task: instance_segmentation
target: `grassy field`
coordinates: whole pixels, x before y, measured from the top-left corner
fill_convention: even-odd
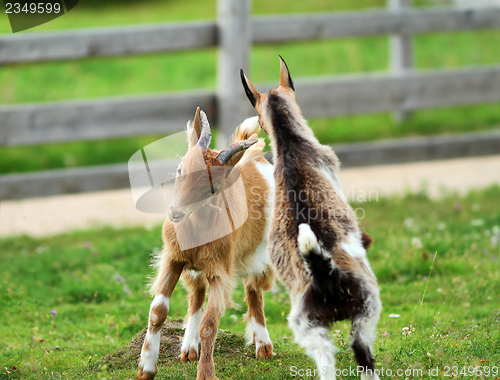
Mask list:
[[[424,370],[424,375],[397,376],[401,378],[446,378],[446,366],[469,367],[483,366],[491,368],[500,364],[500,186],[472,193],[462,198],[450,194],[440,201],[431,201],[423,194],[409,195],[403,198],[386,198],[353,205],[366,211],[361,226],[376,239],[369,253],[369,259],[379,280],[384,308],[378,327],[378,339],[375,346],[377,366],[386,370]],[[25,237],[0,239],[0,257],[3,267],[0,282],[0,379],[128,379],[134,376],[140,342],[136,338],[146,324],[150,300],[146,289],[147,277],[151,275],[150,255],[160,249],[160,225],[150,230],[141,228],[117,230],[111,228],[80,232],[40,239]],[[244,347],[243,338],[244,291],[240,283],[234,293],[234,299],[242,308],[227,310],[221,322],[215,357],[217,374],[220,380],[311,378],[294,376],[289,367],[314,368],[312,361],[294,344],[286,322],[289,306],[287,293],[279,283],[265,295],[269,331],[275,347],[276,356],[268,361],[255,360],[253,348]],[[197,364],[180,365],[174,345],[183,334],[176,320],[184,316],[186,309],[186,293],[182,286],[178,286],[172,296],[167,336],[173,344],[164,347],[160,368],[161,379],[193,379]],[[338,323],[331,329],[339,352],[337,356],[339,369],[356,367],[348,343],[349,323]],[[439,369],[437,376],[428,376],[428,368]],[[391,318],[390,314],[399,314],[400,318]],[[481,376],[458,376],[469,379]]]
[[[74,61],[16,65],[2,67],[0,71],[0,105],[150,93],[214,87],[216,72],[216,49],[205,49],[197,51],[127,57],[89,59]],[[251,77],[254,82],[275,82],[277,78],[277,53],[281,54],[287,60],[294,78],[382,71],[388,70],[388,37],[371,37],[257,46],[253,48],[251,59]],[[389,114],[365,115],[311,120],[311,124],[322,143],[362,141],[405,136],[474,131],[495,128],[500,125],[500,106],[496,104],[448,109],[420,111],[403,123],[396,123]],[[2,173],[9,173],[120,162],[126,162],[133,153],[144,145],[164,136],[148,136],[92,142],[82,142],[26,147],[3,148],[1,152]],[[81,4],[65,16],[33,29],[28,32],[74,28],[97,27],[157,22],[216,18],[216,1],[190,1],[172,0],[167,2],[154,1],[125,3],[98,7],[86,7]],[[415,37],[415,59],[417,67],[423,69],[495,64],[500,62],[500,31],[495,29],[485,31],[422,35]],[[372,8],[385,6],[385,0],[339,1],[316,0],[307,2],[297,1],[274,1],[254,0],[253,14],[335,11]],[[5,14],[0,11],[0,33],[10,33],[9,25]],[[420,0],[416,5],[430,5],[432,1]]]

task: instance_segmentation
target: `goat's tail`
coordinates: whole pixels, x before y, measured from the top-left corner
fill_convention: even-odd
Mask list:
[[[307,223],[303,223],[299,225],[298,242],[298,247],[310,271],[312,279],[311,285],[317,292],[325,294],[334,294],[340,285],[342,274],[341,270],[337,267],[330,254],[322,248],[316,236]]]
[[[233,142],[237,142],[244,141],[250,139],[254,135],[259,133],[260,127],[258,120],[258,115],[244,120],[241,124],[236,130],[233,137]]]

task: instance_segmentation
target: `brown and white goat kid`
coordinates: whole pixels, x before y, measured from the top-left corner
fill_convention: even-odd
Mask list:
[[[280,85],[266,93],[259,93],[241,70],[241,78],[247,95],[258,114],[260,125],[269,135],[273,152],[275,171],[275,193],[269,240],[269,250],[272,264],[278,277],[290,290],[291,310],[288,320],[296,340],[316,362],[321,379],[335,379],[335,348],[328,336],[332,322],[348,319],[352,320],[351,338],[354,355],[362,370],[361,379],[376,379],[372,347],[381,309],[381,304],[377,282],[366,257],[366,248],[370,242],[369,236],[361,232],[354,212],[347,202],[338,178],[339,160],[330,148],[319,143],[304,119],[296,99],[294,87],[286,63],[280,58]]]
[[[273,273],[268,262],[267,243],[268,224],[274,184],[272,167],[263,156],[264,140],[255,138],[259,128],[257,117],[245,120],[235,134],[235,142],[219,153],[209,148],[211,133],[206,114],[198,109],[193,122],[188,122],[187,130],[189,149],[178,167],[174,193],[169,209],[170,218],[165,221],[163,228],[164,245],[158,264],[158,273],[152,288],[155,296],[150,309],[148,330],[142,348],[137,379],[153,379],[157,372],[156,364],[159,352],[161,328],[167,316],[170,296],[181,274],[189,293],[189,306],[185,324],[186,328],[181,349],[181,362],[197,360],[198,346],[201,339],[201,349],[197,375],[197,379],[215,379],[213,353],[219,320],[226,307],[232,304],[231,295],[235,276],[244,277],[248,312],[247,333],[256,346],[256,356],[267,358],[273,356],[273,348],[266,326],[263,305],[263,291],[272,287]],[[207,286],[209,290],[208,301],[204,314],[202,310]],[[232,186],[241,174],[243,187]],[[226,232],[229,225],[229,234],[219,237]]]

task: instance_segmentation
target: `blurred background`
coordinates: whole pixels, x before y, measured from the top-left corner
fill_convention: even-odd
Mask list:
[[[119,56],[3,64],[0,69],[0,107],[29,103],[40,103],[108,97],[141,95],[183,90],[202,89],[212,90],[216,87],[217,52],[215,47],[194,50]],[[252,46],[249,71],[253,83],[275,83],[278,77],[277,53],[285,57],[295,80],[312,77],[387,72],[391,69],[391,36],[379,35],[371,37],[350,37]],[[471,132],[498,128],[500,121],[500,102],[486,104],[462,105],[445,108],[417,110],[401,120],[390,112],[339,116],[332,118],[310,118],[310,123],[321,142],[328,144],[367,141],[389,138]],[[78,6],[63,17],[25,32],[17,33],[14,37],[52,30],[60,31],[74,29],[199,20],[215,20],[216,14],[216,0],[119,1],[81,0]],[[137,135],[129,137],[3,147],[1,153],[1,175],[45,170],[126,162],[135,151],[166,134],[157,133],[152,135]],[[417,34],[411,37],[412,65],[415,69],[447,69],[500,64],[500,28]],[[345,0],[277,1],[253,0],[251,15],[292,14],[296,13],[357,11],[388,8],[387,0]],[[413,6],[430,8],[444,6],[475,8],[500,6],[499,0],[415,0]],[[0,36],[13,36],[4,10],[0,14]]]
[[[233,79],[221,82],[219,41],[216,25],[221,19],[216,0],[81,0],[71,12],[51,22],[13,35],[2,2],[0,6],[0,254],[4,269],[0,276],[0,379],[134,379],[141,342],[136,338],[147,322],[150,299],[146,284],[152,274],[151,257],[160,253],[162,214],[146,214],[135,209],[126,165],[133,153],[173,132],[182,130],[198,105],[208,112],[215,136],[223,123],[217,109],[222,90],[233,91],[226,102],[247,105],[237,72],[245,65],[251,81],[265,90],[277,85],[279,78],[279,53],[287,60],[305,116],[322,144],[332,144],[344,163],[339,177],[351,205],[363,213],[362,228],[376,239],[368,254],[382,289],[384,307],[376,349],[378,368],[431,368],[447,366],[497,366],[500,361],[500,186],[500,0],[252,0],[251,15],[265,28],[254,30],[261,41],[251,47],[245,63],[245,46],[233,45],[236,71],[224,75]],[[216,356],[219,379],[289,379],[289,365],[315,366],[294,343],[285,318],[290,307],[286,290],[278,284],[265,295],[267,324],[278,354],[272,362],[256,361],[240,335],[230,335],[244,331],[244,287],[239,283],[233,297],[243,308],[228,309],[221,321]],[[178,350],[161,354],[160,378],[194,378],[197,363],[178,364]],[[356,365],[349,348],[349,322],[336,325],[339,369]],[[187,307],[187,292],[178,285],[171,300],[169,318],[183,318]],[[226,131],[237,126],[229,122]],[[183,334],[176,328],[173,337]]]

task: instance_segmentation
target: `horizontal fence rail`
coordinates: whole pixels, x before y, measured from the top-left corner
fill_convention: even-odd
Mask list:
[[[398,162],[406,162],[474,156],[500,154],[500,130],[487,132],[471,133],[460,135],[419,137],[361,143],[333,145],[333,149],[342,161],[342,167],[354,167],[383,164]],[[36,173],[12,174],[0,176],[0,196],[2,200],[55,195],[59,194],[109,190],[129,187],[129,174],[127,163],[101,166],[55,170]],[[166,161],[157,166],[157,170],[163,170],[166,174],[173,173],[177,166],[178,161]]]
[[[198,105],[206,111],[212,125],[218,129],[218,140],[223,141],[243,117],[255,115],[247,100],[241,101],[243,91],[239,84],[239,69],[247,67],[250,44],[266,44],[334,38],[387,35],[396,43],[391,45],[391,70],[387,73],[375,73],[337,77],[304,78],[296,80],[297,97],[305,116],[309,118],[366,113],[392,112],[399,118],[407,117],[413,110],[472,104],[500,102],[500,65],[473,67],[450,70],[414,70],[411,36],[415,34],[495,28],[500,28],[500,8],[458,8],[448,7],[412,8],[406,0],[390,0],[388,9],[347,12],[261,16],[249,17],[249,0],[218,0],[218,20],[75,30],[0,36],[0,65],[111,56],[121,56],[218,47],[217,87],[213,90],[198,90],[137,96],[125,96],[95,99],[0,106],[0,146],[13,146],[155,134],[165,135],[182,130]],[[486,133],[430,137],[338,145],[334,147],[345,167],[493,154],[500,154],[500,130]],[[122,188],[129,186],[127,164],[117,164],[34,173],[1,175],[0,180],[0,200]],[[259,90],[266,91],[277,84],[257,84]],[[171,164],[165,162],[165,171],[171,170]]]
[[[211,124],[216,125],[215,112],[216,93],[208,91],[194,91],[165,95],[134,97],[123,97],[84,101],[69,101],[46,104],[0,106],[1,144],[5,146],[33,144],[61,141],[86,140],[148,134],[166,134],[183,129],[189,117],[198,106],[207,112]],[[410,71],[402,75],[373,74],[315,79],[296,80],[297,98],[305,116],[309,118],[366,113],[374,113],[408,109],[419,109],[443,107],[452,105],[500,102],[500,66],[455,70]],[[256,85],[260,90],[265,91],[274,85]],[[252,117],[255,113],[248,106],[247,115]]]
[[[0,64],[52,60],[77,59],[100,56],[117,56],[195,49],[216,45],[217,40],[215,23],[211,21],[199,22],[174,23],[140,26],[93,28],[60,32],[47,32],[32,34],[0,36]]]
[[[285,16],[275,16],[255,17],[253,23],[253,43],[273,43],[342,37],[384,35],[396,33],[414,34],[476,29],[495,28],[500,26],[500,9],[458,9],[447,7],[445,8],[415,9],[409,9],[402,12],[394,12],[390,10],[347,12],[337,12],[328,14]]]
[[[0,106],[0,124],[2,128],[0,135],[0,145],[20,145],[67,141],[100,139],[149,134],[166,134],[179,131],[184,128],[189,117],[193,115],[197,107],[203,109],[212,122],[215,117],[215,93],[208,91],[195,91],[164,95],[133,97],[122,97],[83,101],[68,101],[43,104],[28,104],[8,106]]]
[[[0,64],[69,59],[77,59],[100,56],[118,56],[203,48],[216,46],[219,39],[216,21],[197,21],[181,23],[169,23],[152,25],[104,28],[16,35],[0,35]],[[398,33],[411,34],[494,28],[500,27],[500,8],[484,9],[477,8],[461,9],[447,8],[410,8],[402,12],[387,10],[327,13],[328,14],[309,14],[278,16],[267,16],[251,17],[252,43],[277,43],[307,40],[356,36],[384,35]]]
[[[372,74],[333,79],[324,78],[307,81],[297,81],[297,98],[306,117],[324,117],[328,116],[393,111],[407,108],[411,110],[444,107],[452,105],[474,104],[500,101],[500,65],[488,68],[481,68],[454,70],[411,71],[398,75],[382,75]]]

